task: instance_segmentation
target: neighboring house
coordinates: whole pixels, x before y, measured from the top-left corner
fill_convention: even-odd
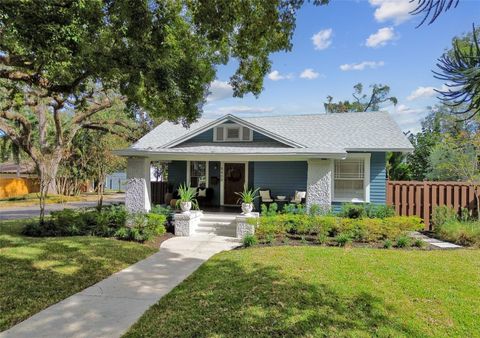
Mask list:
[[[118,191],[125,191],[126,187],[126,183],[127,177],[126,172],[116,172],[109,174],[106,176],[105,183],[105,189],[109,190]]]
[[[9,198],[24,195],[30,193],[39,192],[39,187],[38,178],[33,164],[25,162],[18,164],[11,162],[6,162],[4,163],[0,163],[0,198]]]
[[[128,156],[127,176],[129,180],[126,202],[130,209],[150,209],[150,161],[168,161],[168,180],[174,189],[184,181],[193,186],[207,186],[213,189],[213,206],[236,205],[238,197],[235,193],[247,187],[270,189],[273,197],[280,195],[291,197],[297,191],[306,191],[306,201],[307,207],[313,204],[324,206],[336,206],[343,202],[360,202],[384,204],[386,193],[386,151],[409,152],[414,148],[387,112],[368,112],[239,118],[230,114],[214,120],[202,118],[188,128],[169,122],[162,123],[129,148],[117,152],[123,156]]]

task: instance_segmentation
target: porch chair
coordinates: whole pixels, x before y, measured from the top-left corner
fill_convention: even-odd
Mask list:
[[[290,201],[291,203],[296,204],[304,204],[305,202],[306,195],[306,191],[295,191],[295,193],[293,197]]]
[[[260,200],[260,204],[271,203],[274,201],[272,197],[271,196],[271,190],[269,189],[260,189],[259,192]]]

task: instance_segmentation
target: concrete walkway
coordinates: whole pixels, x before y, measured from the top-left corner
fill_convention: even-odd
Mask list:
[[[413,232],[410,234],[412,238],[421,240],[439,249],[455,249],[462,248],[462,246],[458,245],[448,242],[443,241],[433,238],[429,237],[418,232]]]
[[[217,252],[233,249],[241,244],[234,238],[211,235],[196,235],[189,237],[174,237],[162,243],[159,252],[60,302],[38,313],[8,330],[0,334],[0,338],[17,337],[119,337],[128,330],[150,306],[154,304],[199,267],[204,262]]]

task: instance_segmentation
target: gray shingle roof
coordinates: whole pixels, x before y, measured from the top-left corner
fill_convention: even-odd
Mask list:
[[[143,150],[170,153],[196,152],[205,153],[260,153],[264,152],[275,153],[343,153],[347,151],[407,151],[413,149],[411,144],[395,122],[387,112],[365,112],[361,113],[321,114],[240,118],[246,121],[280,137],[285,138],[303,146],[299,148],[285,147],[270,147],[260,144],[235,143],[231,144],[221,143],[191,143],[185,142],[173,148],[165,147],[165,145],[199,131],[208,124],[217,120],[202,118],[188,128],[169,122],[165,122],[161,124],[130,147],[130,150]]]

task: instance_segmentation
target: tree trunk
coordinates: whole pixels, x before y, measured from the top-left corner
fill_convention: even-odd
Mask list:
[[[477,191],[478,187],[475,186],[474,188],[475,188],[476,207],[477,214],[477,218],[480,222],[480,197],[478,192]]]
[[[39,198],[40,210],[40,224],[43,225],[45,217],[45,204],[48,194],[57,194],[56,178],[61,158],[61,154],[57,154],[45,159],[45,157],[39,160],[37,164],[37,169],[40,179],[40,194]]]
[[[97,208],[100,212],[101,210],[103,205],[103,201],[105,188],[105,183],[106,175],[101,174],[98,178],[97,195]]]

